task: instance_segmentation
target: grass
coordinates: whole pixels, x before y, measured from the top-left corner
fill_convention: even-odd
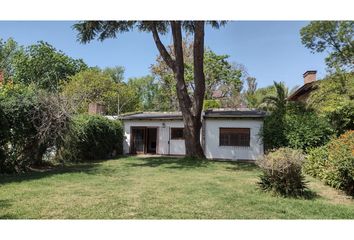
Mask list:
[[[279,197],[260,191],[256,185],[260,171],[254,164],[240,163],[199,161],[175,158],[149,157],[151,158],[126,157],[120,159],[91,163],[79,164],[49,171],[30,173],[14,176],[0,176],[0,218],[11,219],[354,219],[354,200],[312,178],[308,178],[311,191],[315,193],[315,197],[309,200],[303,199],[290,199]]]

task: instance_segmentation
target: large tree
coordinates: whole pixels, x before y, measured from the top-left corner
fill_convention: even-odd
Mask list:
[[[87,66],[82,59],[74,59],[68,56],[61,51],[59,51],[46,42],[41,41],[36,44],[24,48],[23,51],[18,51],[12,60],[13,74],[12,78],[15,83],[23,83],[27,85],[33,83],[38,87],[53,92],[58,91],[61,83],[67,81],[70,76],[74,75],[82,70],[87,68]]]
[[[321,52],[328,51],[329,54],[326,60],[327,65],[331,68],[342,68],[352,70],[354,69],[354,21],[313,21],[306,26],[302,28],[300,32],[301,36],[302,43],[308,48],[315,52]]]
[[[194,157],[204,157],[204,153],[200,143],[201,115],[205,91],[204,58],[204,45],[205,25],[205,21],[112,21],[82,21],[73,26],[78,32],[78,38],[81,42],[86,43],[96,38],[103,40],[109,38],[114,38],[121,33],[130,31],[137,27],[141,31],[152,33],[153,39],[160,54],[168,66],[173,71],[176,82],[176,91],[180,109],[182,113],[185,127],[184,129],[186,150],[186,155]],[[185,80],[185,70],[183,48],[182,30],[194,35],[193,44],[194,90],[192,94],[188,92],[188,87]],[[173,58],[160,39],[160,34],[166,34],[171,28],[173,42],[174,56]],[[223,23],[214,21],[208,23],[217,28]]]
[[[70,78],[68,82],[62,88],[64,96],[70,100],[79,113],[87,113],[89,103],[94,102],[104,104],[108,115],[113,115],[139,110],[139,95],[134,92],[134,89],[124,82],[119,81],[106,70],[102,70],[98,68],[92,68],[80,72]]]

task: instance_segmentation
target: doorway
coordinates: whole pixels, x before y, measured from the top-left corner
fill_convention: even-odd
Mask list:
[[[156,154],[157,150],[157,127],[132,127],[131,132],[132,133],[131,138],[131,148],[130,153],[133,154],[145,154],[147,153],[152,154]]]

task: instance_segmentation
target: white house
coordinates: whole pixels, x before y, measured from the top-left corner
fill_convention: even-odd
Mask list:
[[[209,159],[253,160],[263,155],[263,144],[260,138],[260,131],[263,124],[265,113],[261,111],[247,109],[229,110],[210,110],[203,112],[202,119],[203,124],[201,134],[201,140],[205,155]],[[148,112],[128,115],[122,117],[124,125],[124,132],[125,138],[123,144],[123,150],[124,154],[148,154],[171,155],[185,155],[185,147],[183,129],[184,126],[181,113],[179,112]]]

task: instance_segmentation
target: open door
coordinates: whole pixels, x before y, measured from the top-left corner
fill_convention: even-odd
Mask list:
[[[148,153],[152,154],[156,154],[157,150],[157,127],[132,127],[131,132],[131,146],[130,153],[133,154],[144,154]]]

